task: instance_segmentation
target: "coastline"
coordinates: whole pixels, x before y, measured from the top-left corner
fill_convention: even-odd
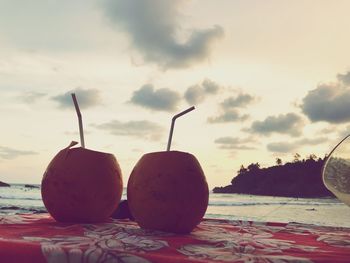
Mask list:
[[[247,191],[238,191],[231,186],[233,185],[226,185],[228,186],[218,187],[214,187],[211,191],[215,194],[235,194],[248,195],[255,196],[274,197],[278,197],[295,198],[314,199],[314,198],[323,199],[323,198],[328,199],[326,198],[333,199],[338,199],[330,192],[329,191],[329,195],[313,195],[296,193],[294,194],[287,194],[283,195],[283,193],[276,194],[268,193],[254,193]]]
[[[296,198],[312,198],[335,197],[333,193],[328,190],[325,186],[322,179],[322,168],[326,158],[320,158],[316,159],[313,155],[310,155],[309,159],[297,160],[265,168],[261,168],[259,163],[252,163],[246,167],[246,168],[242,165],[236,176],[231,179],[231,184],[221,187],[215,187],[213,190],[214,193],[229,193],[254,195],[263,196],[293,197]]]
[[[253,221],[258,222],[296,222],[308,224],[343,227],[350,227],[350,208],[335,198],[330,197],[314,198],[301,198],[253,195],[222,193],[215,193],[210,190],[209,200],[209,204],[204,218]],[[42,202],[41,197],[40,188],[25,188],[23,184],[12,184],[11,187],[0,188],[0,216],[15,214],[29,214],[46,213],[46,210]],[[124,188],[122,199],[126,200],[126,189]]]

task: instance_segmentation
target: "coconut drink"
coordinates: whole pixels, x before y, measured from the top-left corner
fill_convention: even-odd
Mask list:
[[[63,222],[91,223],[105,221],[113,212],[117,207],[121,199],[123,183],[121,170],[116,159],[112,154],[86,149],[84,141],[80,111],[74,94],[72,94],[78,115],[81,141],[82,147],[71,148],[78,143],[74,141],[67,147],[60,151],[49,164],[43,176],[41,188],[42,199],[47,210],[56,221]]]
[[[170,132],[167,149],[166,151],[154,152],[145,154],[136,164],[130,176],[127,187],[127,195],[129,207],[131,213],[140,227],[144,228],[176,233],[190,233],[202,219],[206,211],[208,204],[209,194],[208,185],[203,171],[198,161],[194,155],[184,152],[170,150],[171,143],[175,119],[194,109],[193,107],[178,114],[173,117]]]

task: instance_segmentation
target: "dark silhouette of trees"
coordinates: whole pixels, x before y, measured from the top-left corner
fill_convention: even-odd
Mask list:
[[[276,164],[278,165],[282,165],[282,159],[278,158],[276,158]]]
[[[241,167],[239,171],[238,170],[238,174],[243,174],[247,172],[248,170],[249,169],[245,168],[242,164]]]
[[[299,162],[300,160],[301,155],[299,153],[295,153],[293,162]]]
[[[247,170],[251,172],[257,172],[260,168],[260,164],[258,163],[250,163],[252,164],[248,165]]]
[[[301,156],[295,153],[293,162],[288,162],[282,165],[282,160],[278,158],[276,160],[277,165],[266,168],[261,168],[259,163],[251,163],[246,168],[242,165],[236,176],[232,180],[230,185],[223,187],[216,187],[213,189],[214,193],[235,193],[259,195],[281,196],[292,197],[329,197],[334,195],[327,190],[323,183],[321,173],[322,167],[326,158],[322,159],[311,153],[306,159],[300,160]]]
[[[314,154],[310,154],[308,158],[308,159],[312,160],[316,160],[317,158],[318,157]]]

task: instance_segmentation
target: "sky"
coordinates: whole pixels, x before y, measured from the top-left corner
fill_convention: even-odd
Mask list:
[[[70,95],[75,92],[83,115],[86,148],[114,154],[121,167],[125,187],[132,168],[145,152],[165,151],[172,116],[194,105],[197,109],[177,119],[171,149],[192,153],[200,162],[210,187],[227,185],[242,165],[258,162],[263,167],[274,165],[279,157],[284,162],[292,161],[296,152],[306,159],[311,153],[323,158],[340,139],[350,132],[350,19],[348,13],[350,2],[346,0],[297,0],[293,1],[277,0],[127,0],[38,0],[34,1],[0,0],[0,115],[1,119],[0,164],[0,180],[12,183],[39,183],[50,160],[73,140],[79,141],[78,121]]]

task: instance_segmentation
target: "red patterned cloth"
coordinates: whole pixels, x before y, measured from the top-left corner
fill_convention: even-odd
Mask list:
[[[15,215],[0,216],[0,262],[4,263],[11,262],[45,262],[56,263],[60,262],[75,263],[86,262],[90,263],[105,262],[147,263],[152,262],[283,262],[350,262],[350,228],[327,227],[294,223],[266,223],[205,219],[190,235],[178,235],[156,231],[144,230],[139,228],[136,223],[126,220],[111,220],[107,222],[98,224],[64,224],[56,222],[47,214]]]

